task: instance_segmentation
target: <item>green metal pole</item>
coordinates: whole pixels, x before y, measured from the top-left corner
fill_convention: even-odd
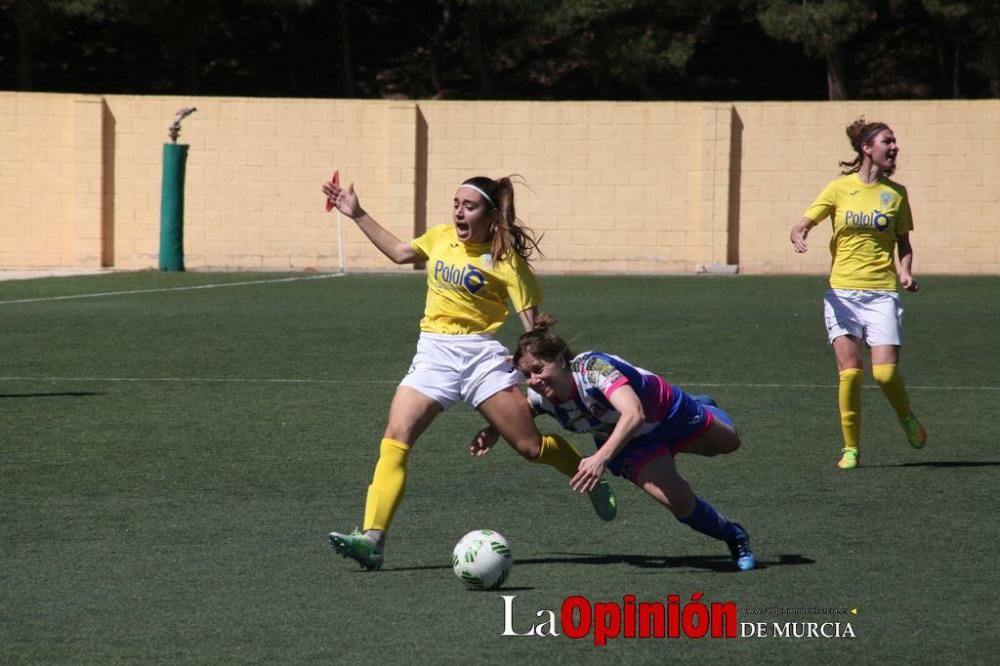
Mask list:
[[[161,227],[159,261],[159,270],[164,271],[184,271],[183,234],[184,190],[186,159],[189,146],[185,144],[163,144],[163,169],[161,195]]]

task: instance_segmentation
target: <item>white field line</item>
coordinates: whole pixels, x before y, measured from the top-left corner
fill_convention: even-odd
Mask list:
[[[683,386],[737,388],[764,388],[785,389],[794,388],[817,389],[828,389],[837,388],[837,384],[794,384],[772,383],[710,383],[684,382],[678,384]],[[1000,391],[1000,386],[949,386],[927,385],[911,385],[907,384],[906,389],[911,390],[944,390],[967,391]],[[864,385],[863,389],[880,389],[876,385]]]
[[[370,384],[397,384],[399,379],[360,378],[354,379],[266,378],[181,377],[78,377],[56,376],[0,376],[0,382],[96,382],[119,383],[221,383],[244,384],[306,384],[329,385]],[[836,388],[836,384],[794,384],[772,383],[717,383],[681,382],[682,387],[780,389],[817,389],[830,390]],[[958,391],[1000,391],[1000,386],[959,386],[913,385],[906,388],[913,390]],[[866,389],[877,389],[877,386],[865,386]]]
[[[397,384],[399,380],[377,379],[334,379],[330,380],[318,379],[270,378],[173,377],[66,377],[58,376],[40,377],[0,376],[0,382],[30,381],[35,382],[97,382],[120,383],[223,383],[246,384],[362,384]]]
[[[322,275],[243,281],[224,283],[217,283],[189,286],[149,289],[129,290],[105,292],[96,292],[80,294],[9,300],[0,301],[0,305],[22,304],[66,300],[126,295],[170,292],[245,286],[250,285],[270,284],[301,281],[327,279],[344,276],[344,273],[335,273]]]

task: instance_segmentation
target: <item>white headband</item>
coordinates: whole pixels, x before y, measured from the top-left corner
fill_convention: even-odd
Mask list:
[[[889,128],[889,126],[883,123],[876,123],[874,128],[871,129],[860,142],[858,146],[864,145],[870,141],[882,131]]]
[[[485,191],[474,185],[469,183],[464,183],[459,187],[464,187],[472,189],[476,191],[482,195],[490,204],[494,208],[496,208],[496,204],[492,199]]]

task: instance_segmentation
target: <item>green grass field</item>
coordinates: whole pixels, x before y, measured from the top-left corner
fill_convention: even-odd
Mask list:
[[[741,575],[730,570],[725,547],[682,526],[637,489],[617,480],[619,520],[604,525],[550,468],[527,464],[503,444],[484,460],[469,459],[465,448],[481,417],[461,404],[440,418],[414,448],[405,502],[396,517],[383,571],[372,575],[332,553],[326,533],[359,525],[389,400],[413,353],[424,297],[419,276],[140,273],[0,282],[0,663],[499,663],[627,663],[708,662],[869,663],[994,662],[997,647],[992,628],[998,585],[1000,394],[1000,278],[922,278],[923,292],[904,295],[906,344],[902,367],[915,408],[931,434],[926,450],[911,451],[884,398],[868,379],[863,412],[863,467],[847,473],[835,469],[839,443],[834,364],[821,323],[822,277],[542,277],[546,304],[576,349],[596,348],[619,354],[696,393],[711,393],[736,418],[745,445],[735,454],[714,459],[679,456],[678,467],[698,493],[751,531],[761,568]],[[623,639],[596,648],[590,638],[503,637],[503,594],[514,595],[513,629],[524,634],[542,609],[557,610],[570,594],[619,603],[626,593],[655,602],[677,593],[685,604],[699,591],[707,602],[735,602],[741,622],[850,622],[855,638]],[[472,528],[495,528],[511,540],[516,562],[505,592],[468,592],[450,571],[451,547]],[[816,608],[857,609],[857,615],[815,613]],[[518,332],[511,321],[500,337],[510,345]]]

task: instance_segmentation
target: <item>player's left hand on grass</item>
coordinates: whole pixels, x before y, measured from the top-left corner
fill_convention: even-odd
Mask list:
[[[494,427],[490,426],[476,433],[469,448],[470,455],[474,457],[480,457],[486,455],[498,441],[499,433]]]
[[[588,493],[596,487],[603,475],[606,468],[606,463],[600,455],[595,454],[582,459],[579,465],[578,470],[570,482],[571,487],[577,492]]]

